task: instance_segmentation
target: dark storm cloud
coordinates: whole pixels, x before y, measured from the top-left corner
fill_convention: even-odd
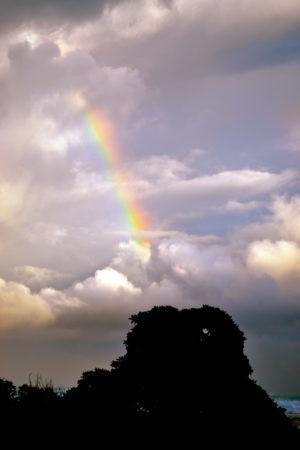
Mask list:
[[[89,0],[85,1],[79,0],[30,0],[26,1],[20,0],[1,0],[0,5],[0,28],[2,32],[16,26],[35,23],[42,25],[49,25],[65,23],[71,23],[75,21],[83,21],[87,19],[91,19],[98,16],[105,7],[113,5],[121,0]]]
[[[25,1],[21,0],[1,0],[0,5],[0,32],[6,31],[20,25],[32,24],[36,24],[46,28],[62,24],[71,25],[77,22],[82,22],[89,20],[97,19],[106,7],[108,8],[113,7],[118,4],[126,2],[126,0],[29,0]],[[161,4],[168,8],[172,8],[173,0],[160,0]],[[131,0],[133,2],[138,0]]]
[[[138,68],[145,72],[153,83],[163,85],[166,90],[174,85],[178,89],[179,84],[187,80],[201,77],[218,76],[223,73],[234,73],[270,67],[299,59],[300,50],[299,45],[300,25],[299,8],[290,4],[291,12],[294,8],[294,15],[290,14],[280,21],[274,4],[269,3],[264,6],[253,4],[253,12],[247,2],[241,2],[239,6],[228,1],[228,8],[224,7],[225,2],[191,2],[190,8],[178,2],[176,6],[160,1],[161,5],[169,8],[165,26],[160,27],[156,32],[135,40],[120,39],[115,49],[111,53],[111,41],[107,45],[99,41],[99,49],[96,43],[94,49],[95,55],[99,50],[99,58],[104,58],[113,65],[121,64],[129,64]],[[146,53],[148,58],[143,58]]]
[[[245,333],[247,338],[246,345],[246,351],[255,370],[254,377],[259,380],[270,393],[292,395],[300,391],[299,377],[298,377],[300,366],[300,343],[299,334],[300,312],[299,308],[295,303],[294,307],[284,306],[285,299],[281,297],[282,306],[274,306],[273,303],[278,295],[274,294],[270,300],[272,300],[268,307],[261,307],[257,304],[255,308],[247,308],[234,314],[237,321]],[[269,296],[266,291],[263,301]]]
[[[216,71],[233,72],[252,70],[293,62],[291,61],[299,61],[300,57],[300,30],[298,29],[283,35],[276,36],[271,39],[254,39],[250,42],[246,42],[241,46],[234,46],[226,50],[218,51],[216,59]]]

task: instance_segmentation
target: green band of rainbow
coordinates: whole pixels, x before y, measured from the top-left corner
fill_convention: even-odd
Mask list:
[[[98,112],[90,112],[86,114],[86,118],[90,132],[94,140],[103,159],[109,170],[111,178],[114,184],[115,191],[123,216],[132,235],[138,235],[139,232],[147,230],[148,226],[148,222],[144,212],[137,202],[133,194],[130,189],[130,184],[127,178],[126,173],[122,170],[120,154],[116,141],[114,129],[110,121],[102,113]],[[140,242],[140,239],[136,239]]]

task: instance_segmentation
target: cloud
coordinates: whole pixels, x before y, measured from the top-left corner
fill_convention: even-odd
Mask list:
[[[294,121],[297,123],[292,124],[290,128],[291,128],[291,130],[289,134],[289,145],[292,151],[296,153],[297,155],[300,151],[300,128],[299,119]]]
[[[26,181],[14,181],[16,182],[2,181],[0,184],[0,223],[10,225],[17,222],[19,217],[22,212],[22,207],[26,193]]]
[[[259,208],[261,205],[258,201],[241,202],[233,200],[229,200],[224,206],[225,211],[240,212],[248,211]]]
[[[249,267],[264,275],[269,275],[279,282],[295,278],[295,279],[299,278],[300,272],[300,248],[296,243],[282,240],[274,242],[267,240],[254,242],[249,246],[248,260],[247,260]]]
[[[276,198],[273,203],[271,209],[275,222],[277,226],[281,231],[282,235],[285,239],[290,239],[295,241],[300,242],[300,197],[296,195],[291,198],[287,199],[281,196]]]
[[[52,269],[32,266],[25,265],[13,268],[13,276],[14,280],[27,286],[36,291],[49,286],[58,286],[62,283],[64,283],[70,279],[70,275],[58,272]]]
[[[112,0],[89,0],[83,3],[79,0],[28,0],[25,5],[18,0],[9,1],[3,0],[0,7],[1,27],[8,30],[12,27],[36,24],[50,27],[54,25],[59,26],[63,24],[68,25],[75,21],[81,21],[93,18],[95,14],[98,15],[102,12],[104,7],[116,3]]]
[[[189,158],[183,159],[170,154],[137,157],[137,152],[130,153],[127,139],[131,132],[131,124],[150,94],[140,73],[127,67],[112,68],[98,66],[93,56],[81,51],[62,56],[56,45],[45,42],[36,46],[29,44],[13,47],[10,52],[11,64],[8,72],[4,75],[3,95],[10,112],[3,115],[0,127],[4,146],[1,173],[6,181],[5,189],[11,188],[12,197],[6,194],[1,208],[7,204],[6,239],[2,244],[2,254],[11,267],[20,266],[57,267],[58,271],[71,273],[74,278],[96,269],[99,264],[105,264],[113,257],[114,247],[125,229],[115,197],[114,187],[88,134],[80,110],[73,104],[74,96],[83,95],[84,99],[94,107],[103,106],[108,109],[118,127],[118,133],[124,147],[124,160],[131,175],[130,185],[153,218],[153,232],[174,229],[184,229],[185,225],[198,223],[199,219],[218,214],[241,214],[245,211],[259,209],[260,196],[290,188],[298,177],[296,171],[288,169],[278,173],[266,170],[252,169],[223,170],[207,174],[201,174]],[[36,80],[32,72],[40,74]],[[7,271],[3,261],[1,270]]]
[[[184,307],[210,303],[227,309],[250,337],[249,352],[270,388],[292,385],[292,371],[275,370],[278,344],[290,367],[298,367],[294,354],[299,345],[298,266],[300,214],[297,150],[299,111],[299,36],[300,8],[296,0],[258,2],[252,0],[232,1],[191,0],[55,1],[2,2],[0,6],[0,124],[1,144],[0,191],[1,273],[2,283],[0,301],[3,375],[15,374],[22,383],[30,371],[38,370],[67,385],[86,368],[109,363],[112,358],[122,353],[121,342],[128,328],[128,315],[156,304],[173,304]],[[129,187],[149,215],[151,222],[146,234],[152,246],[142,251],[138,244],[129,240],[127,230],[108,169],[89,134],[85,118],[86,110],[103,109],[113,122]]]
[[[119,240],[116,231],[125,228],[115,197],[114,188],[100,155],[89,133],[84,111],[74,104],[74,97],[82,95],[91,109],[103,108],[118,122],[120,134],[127,129],[129,118],[135,113],[147,92],[143,80],[135,69],[124,67],[99,67],[91,55],[80,51],[65,56],[61,55],[57,46],[46,38],[36,45],[24,42],[11,46],[9,50],[9,65],[1,75],[0,89],[2,97],[0,126],[2,147],[0,195],[0,225],[3,238],[1,245],[3,258],[0,264],[3,276],[7,277],[9,271],[15,266],[54,267],[61,272],[84,272],[98,268],[100,252],[103,263],[111,258],[114,244]],[[101,235],[106,232],[104,248]]]
[[[110,267],[108,267],[101,270],[97,270],[94,277],[86,279],[81,283],[77,283],[74,287],[74,292],[81,296],[85,296],[86,295],[96,297],[103,294],[103,291],[107,295],[113,295],[124,296],[125,299],[127,296],[136,295],[141,293],[141,290],[135,287],[132,283],[128,281],[127,277],[123,274]]]
[[[197,306],[207,303],[227,309],[246,331],[250,340],[249,349],[251,358],[258,364],[259,373],[265,373],[264,363],[256,358],[257,344],[267,349],[269,340],[258,340],[257,336],[275,337],[274,343],[285,326],[285,333],[294,333],[294,321],[300,319],[300,310],[295,298],[296,289],[291,289],[291,285],[299,280],[300,252],[297,241],[286,241],[281,237],[286,234],[285,222],[279,219],[282,211],[298,203],[299,198],[279,197],[269,207],[269,215],[256,223],[256,235],[244,231],[248,225],[238,227],[235,231],[220,239],[202,239],[200,235],[192,238],[189,234],[175,233],[152,239],[151,249],[141,253],[137,243],[120,243],[111,261],[96,270],[93,275],[86,276],[60,288],[44,287],[35,295],[20,280],[36,287],[40,284],[59,282],[59,275],[50,270],[34,267],[23,267],[16,270],[20,283],[1,282],[2,314],[2,329],[11,332],[17,331],[30,339],[28,328],[39,330],[43,338],[54,342],[58,335],[64,346],[79,345],[87,351],[94,341],[109,342],[114,352],[121,352],[120,343],[128,325],[128,317],[137,311],[146,309],[158,304],[172,304],[181,307]],[[275,227],[277,239],[273,241],[270,234],[270,222]],[[272,377],[273,386],[280,384],[277,378]],[[111,359],[107,353],[107,362]],[[295,222],[298,217],[294,215]]]
[[[204,195],[220,191],[228,193],[236,191],[240,192],[240,196],[255,195],[277,189],[290,183],[297,179],[297,170],[286,170],[280,173],[272,173],[265,170],[260,170],[244,169],[228,171],[222,171],[210,174],[194,176],[193,169],[183,161],[177,160],[166,155],[152,157],[151,158],[140,161],[134,170],[143,176],[144,181],[146,181],[150,184],[145,184],[145,190],[154,191],[167,183],[168,193],[175,191],[181,193],[192,191],[198,196],[200,192]]]
[[[248,267],[261,276],[268,276],[274,279],[284,290],[284,292],[299,293],[300,257],[300,236],[299,231],[300,209],[299,197],[295,196],[289,200],[283,197],[279,197],[275,199],[271,208],[272,215],[271,218],[274,227],[275,235],[273,235],[273,241],[269,239],[257,240],[249,244],[247,256]]]
[[[247,306],[239,296],[243,295],[246,300],[251,293],[254,276],[269,277],[281,286],[299,278],[300,262],[300,250],[296,241],[279,240],[272,242],[266,235],[265,221],[257,224],[265,239],[253,240],[251,234],[248,235],[245,252],[245,237],[241,239],[243,227],[238,228],[235,232],[219,241],[192,239],[188,236],[176,235],[154,239],[147,255],[139,251],[138,244],[132,245],[121,243],[116,254],[109,265],[95,271],[94,275],[75,282],[65,288],[55,289],[50,286],[41,290],[37,296],[50,307],[54,322],[62,328],[64,323],[68,323],[68,328],[73,323],[77,328],[91,321],[95,324],[110,316],[111,320],[118,322],[122,319],[126,324],[126,318],[137,309],[144,309],[164,302],[177,304],[182,306],[198,304],[204,302],[225,306],[234,311]],[[15,269],[15,274],[32,286],[59,281],[59,274],[50,270],[32,267],[24,267]],[[295,202],[296,198],[289,200],[282,198],[274,200],[270,208],[271,213],[268,219],[278,225],[277,211]],[[252,308],[256,308],[261,300],[259,295],[257,299],[252,299]],[[260,296],[268,298],[262,283]],[[284,234],[284,225],[277,231]],[[294,301],[292,295],[290,301],[292,306]]]
[[[40,327],[46,326],[54,322],[54,316],[50,306],[47,303],[41,296],[33,294],[30,291],[27,287],[19,283],[7,282],[2,279],[0,281],[0,328],[1,332],[7,330],[23,328]]]
[[[259,207],[257,200],[248,200],[252,198],[261,198],[271,192],[279,192],[296,181],[298,176],[296,171],[290,170],[279,173],[272,173],[265,171],[245,170],[225,171],[208,175],[193,176],[181,163],[180,170],[174,171],[160,170],[157,163],[147,165],[147,161],[143,161],[146,167],[145,171],[139,165],[139,174],[144,173],[144,183],[140,187],[140,195],[150,211],[155,208],[156,215],[160,214],[160,220],[168,226],[189,221],[212,214],[225,212],[229,213],[248,211]],[[151,176],[147,179],[149,168],[155,172],[155,164],[157,176],[155,182],[151,182]],[[166,163],[167,168],[173,166]],[[180,203],[180,211],[177,210]]]
[[[98,54],[100,58],[104,56],[113,65],[121,65],[125,62],[148,73],[152,79],[163,81],[165,87],[174,83],[172,74],[176,73],[175,86],[179,79],[192,78],[213,73],[245,71],[285,63],[299,58],[299,48],[296,43],[300,16],[299,6],[295,0],[291,0],[276,6],[272,0],[263,3],[244,0],[237,5],[231,0],[225,4],[215,1],[176,0],[168,4],[154,0],[148,0],[143,2],[122,2],[102,15],[94,24],[84,24],[61,36],[61,41],[71,48],[84,45]],[[146,52],[148,58],[142,58]]]

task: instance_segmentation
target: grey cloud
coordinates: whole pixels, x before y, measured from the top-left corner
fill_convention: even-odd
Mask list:
[[[241,47],[238,46],[223,50],[217,53],[216,58],[216,70],[234,72],[251,70],[255,70],[261,68],[288,63],[299,60],[300,56],[300,34],[299,30],[294,30],[286,34],[280,35],[270,39],[253,40],[252,42],[246,43]]]
[[[50,28],[54,25],[69,25],[75,22],[87,20],[99,15],[105,6],[109,6],[119,2],[116,0],[90,0],[86,1],[76,0],[30,0],[25,2],[21,0],[1,0],[0,7],[0,25],[2,30],[12,31],[13,27],[24,25],[31,25],[36,24],[40,26],[45,26]]]
[[[281,14],[278,14],[277,6],[270,1],[264,3],[243,1],[238,4],[230,1],[225,4],[216,1],[210,2],[177,1],[165,11],[165,20],[153,32],[141,33],[141,38],[126,37],[122,35],[122,26],[128,28],[126,8],[120,8],[120,32],[108,30],[108,34],[98,45],[91,41],[91,48],[99,58],[108,60],[112,65],[130,64],[147,73],[151,80],[167,89],[174,84],[178,89],[184,80],[217,75],[226,72],[246,71],[288,62],[299,57],[298,34],[300,19],[299,5],[293,1],[286,2],[285,8],[281,7]],[[151,17],[146,8],[141,8],[140,23],[150,21]],[[96,27],[94,33],[101,35],[101,28]],[[151,3],[146,1],[143,5]],[[147,53],[147,58],[142,57]],[[110,51],[114,46],[114,52]]]
[[[145,203],[150,211],[155,209],[156,215],[160,213],[160,221],[170,226],[177,224],[205,218],[206,216],[223,213],[231,213],[238,212],[234,208],[230,208],[230,202],[235,201],[242,200],[244,207],[251,198],[259,199],[266,195],[271,191],[274,193],[283,189],[287,189],[289,185],[293,185],[297,179],[297,172],[289,171],[278,174],[260,171],[239,170],[235,171],[226,171],[205,176],[187,177],[185,173],[170,178],[167,173],[167,179],[165,179],[161,171],[161,180],[158,176],[154,184],[145,185],[142,197]],[[247,208],[242,208],[243,213]]]
[[[298,324],[300,319],[300,310],[297,300],[287,291],[283,293],[274,280],[264,276],[259,277],[248,268],[246,262],[247,243],[252,243],[250,234],[246,243],[239,238],[244,229],[237,229],[234,234],[226,236],[222,241],[201,240],[182,235],[166,237],[153,241],[150,254],[139,254],[133,243],[121,244],[112,261],[94,274],[75,282],[65,289],[44,288],[34,298],[28,289],[27,296],[33,309],[34,300],[45,306],[48,316],[42,316],[39,334],[42,347],[50,355],[46,361],[44,357],[36,365],[33,355],[18,373],[24,375],[30,364],[56,376],[58,383],[68,384],[78,372],[77,349],[85,353],[81,361],[88,368],[94,365],[107,365],[110,358],[123,351],[121,342],[128,328],[128,316],[138,310],[147,309],[156,304],[171,304],[181,306],[196,306],[207,303],[222,307],[229,311],[248,336],[247,350],[255,369],[255,374],[269,391],[286,392],[299,386],[293,376],[292,370],[279,370],[278,374],[268,375],[277,367],[276,356],[276,347],[280,341],[281,355],[285,349],[299,348]],[[8,312],[11,318],[16,317],[17,336],[23,336],[21,345],[15,342],[15,332],[5,334],[4,339],[8,348],[15,348],[17,352],[26,345],[40,353],[39,345],[33,343],[37,333],[26,328],[26,317],[23,332],[17,308]],[[285,234],[285,224],[277,220],[283,207],[288,208],[295,200],[281,199],[282,204],[273,204],[268,220],[279,226],[278,233]],[[58,366],[62,366],[67,351],[75,358],[71,365],[74,371],[72,377],[68,371],[62,373]],[[261,236],[267,237],[265,219],[257,224],[257,236],[260,228]],[[10,372],[17,364],[9,357],[4,366],[4,371]],[[298,360],[293,360],[293,354],[289,352],[288,359],[291,368],[297,369]],[[8,289],[24,290],[24,286],[13,284]],[[54,347],[56,355],[55,364],[52,355]],[[8,288],[4,282],[5,293]],[[266,357],[270,352],[271,358]]]
[[[0,72],[0,94],[1,172],[0,193],[1,270],[0,309],[10,327],[1,332],[1,375],[24,382],[29,372],[36,371],[54,378],[55,383],[72,384],[83,370],[107,364],[123,351],[121,342],[128,328],[128,317],[132,312],[165,303],[186,306],[210,303],[227,309],[249,336],[248,351],[260,382],[272,391],[299,389],[299,359],[293,355],[299,348],[298,282],[293,268],[288,275],[293,291],[277,276],[282,274],[264,259],[248,260],[254,245],[256,253],[267,248],[269,256],[277,257],[283,241],[299,244],[299,199],[289,195],[299,193],[298,160],[290,151],[290,132],[300,128],[298,34],[300,10],[297,1],[229,1],[170,1],[62,2],[1,2],[0,9],[2,30]],[[133,190],[152,220],[148,234],[152,242],[151,253],[140,256],[133,243],[127,240],[126,229],[106,167],[87,133],[83,110],[78,105],[83,99],[91,109],[104,108],[112,119],[119,140],[121,156]],[[272,196],[279,193],[286,195],[270,205]],[[284,369],[283,356],[288,363]]]
[[[62,273],[52,269],[41,267],[30,266],[22,266],[14,267],[12,274],[12,278],[16,281],[25,285],[29,287],[34,291],[38,291],[45,287],[50,286],[62,289],[66,283],[69,284],[72,277],[68,274]]]
[[[9,271],[15,266],[52,267],[61,272],[69,271],[77,276],[88,273],[111,258],[114,246],[119,238],[115,231],[124,228],[111,183],[108,179],[105,167],[89,134],[83,112],[76,109],[72,102],[72,95],[78,91],[84,91],[93,98],[93,106],[109,107],[124,124],[146,91],[138,72],[127,68],[116,68],[98,67],[92,57],[83,52],[76,52],[65,57],[60,56],[57,45],[47,41],[35,48],[26,43],[14,45],[10,50],[10,65],[2,77],[1,91],[3,112],[0,123],[2,142],[0,227],[3,239],[1,249],[3,257],[1,265],[2,274],[9,278]],[[15,251],[13,241],[19,250]],[[97,92],[96,98],[91,94]]]

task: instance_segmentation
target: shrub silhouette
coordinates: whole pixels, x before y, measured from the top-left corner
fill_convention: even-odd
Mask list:
[[[39,415],[43,410],[44,414],[47,409],[52,409],[58,401],[58,396],[55,391],[51,380],[45,380],[39,375],[37,375],[35,381],[33,382],[30,376],[28,384],[24,384],[18,388],[17,402],[20,407],[28,410],[32,413],[37,412]]]

